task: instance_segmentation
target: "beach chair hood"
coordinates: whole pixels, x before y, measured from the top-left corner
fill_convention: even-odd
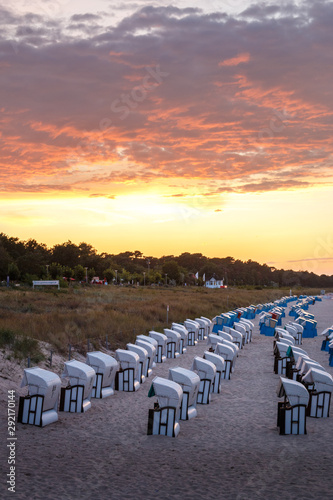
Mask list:
[[[133,368],[136,374],[137,371],[139,366],[140,359],[138,354],[134,352],[127,350],[121,349],[117,349],[115,353],[115,356],[120,365],[121,369],[126,370],[124,369]]]
[[[71,385],[84,385],[84,390],[83,396],[85,400],[90,395],[96,376],[95,371],[93,368],[86,364],[76,360],[73,360],[65,362],[64,370],[62,374],[62,378],[68,377]]]
[[[169,368],[169,379],[179,384],[182,388],[183,392],[188,392],[189,396],[188,405],[190,406],[195,404],[200,383],[200,378],[196,372],[180,367],[174,368]]]
[[[86,363],[94,369],[96,373],[103,373],[103,387],[107,387],[114,381],[115,375],[119,368],[119,365],[116,359],[109,355],[105,353],[98,351],[93,352],[88,352]]]
[[[170,407],[179,408],[181,404],[182,399],[183,391],[180,385],[174,381],[170,380],[160,377],[155,377],[152,382],[151,387],[148,394],[149,397],[156,396],[160,408]]]
[[[198,373],[200,379],[207,379],[212,381],[213,383],[215,376],[216,372],[216,368],[214,364],[211,362],[207,360],[197,356],[195,356],[193,360],[192,366],[192,370]]]
[[[307,406],[309,401],[309,394],[307,390],[304,385],[296,381],[280,377],[280,381],[277,390],[277,394],[279,398],[285,396],[289,402],[291,406],[299,405],[299,404]]]
[[[44,400],[43,409],[46,410],[53,409],[58,400],[61,386],[61,380],[58,375],[50,371],[37,367],[29,368],[24,369],[24,375],[21,383],[21,387],[28,386],[29,395],[39,394],[44,396]]]
[[[314,384],[314,389],[318,392],[324,392],[322,391],[333,392],[333,379],[331,375],[327,372],[312,367],[308,371],[302,378],[302,382],[310,384]]]
[[[205,351],[204,354],[204,358],[209,361],[213,363],[215,366],[217,371],[223,373],[225,369],[225,361],[223,357],[221,355],[207,351]]]

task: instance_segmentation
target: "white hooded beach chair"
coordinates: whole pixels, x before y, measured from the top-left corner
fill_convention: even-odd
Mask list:
[[[280,435],[299,434],[306,434],[306,414],[309,401],[309,394],[304,385],[296,381],[280,377],[280,381],[277,390],[278,397],[284,397],[284,402],[278,402],[278,410],[277,425],[280,429]]]
[[[243,339],[243,346],[248,343],[248,335],[247,330],[245,325],[239,322],[240,323],[235,323],[233,329],[242,334]]]
[[[115,353],[115,357],[119,364],[120,368],[116,375],[115,385],[115,389],[119,391],[128,392],[134,392],[138,390],[140,386],[139,371],[140,359],[138,354],[134,352],[127,350],[121,349],[117,349]]]
[[[145,335],[138,335],[136,338],[135,344],[147,350],[148,354],[149,365],[148,372],[147,376],[150,376],[152,372],[152,369],[156,367],[155,359],[156,357],[157,348],[158,344],[157,341]]]
[[[238,331],[234,328],[229,328],[229,332],[228,333],[232,336],[233,340],[233,342],[240,348],[238,349],[242,349],[244,345],[244,339],[243,334]],[[235,325],[236,327],[236,324]]]
[[[183,393],[181,386],[174,381],[165,379],[160,377],[155,377],[152,382],[152,384],[147,397],[157,396],[157,403],[155,403],[153,409],[149,409],[148,420],[148,426],[147,435],[161,435],[175,437],[178,435],[180,428],[179,423],[180,409]]]
[[[61,393],[59,410],[61,411],[77,413],[82,413],[91,408],[91,404],[90,400],[95,382],[96,374],[93,368],[86,364],[76,360],[73,360],[65,362],[64,370],[61,377],[68,380],[68,387],[61,387]]]
[[[310,358],[303,357],[301,361],[301,365],[300,367],[299,374],[300,380],[310,369],[311,368],[315,368],[322,371],[326,372],[325,368],[321,366],[318,362]]]
[[[298,323],[294,322],[290,322],[289,324],[295,328],[296,328],[298,337],[297,340],[297,345],[301,345],[302,343],[303,334],[304,330],[303,326]]]
[[[302,360],[304,358],[310,359],[306,351],[305,351],[297,346],[293,345],[292,344],[290,351],[286,353],[290,355],[290,361],[287,361],[286,370],[286,374],[287,378],[298,381],[300,381],[301,377],[299,376],[300,368],[301,364],[298,364],[299,357]]]
[[[217,335],[222,338],[229,341],[229,342],[233,343],[233,339],[231,335],[225,331],[223,330],[219,330],[216,335]],[[237,351],[239,350],[237,347]],[[228,328],[229,330],[229,327]]]
[[[209,329],[210,329],[208,324],[207,321],[202,318],[195,318],[195,320],[199,325],[198,340],[205,340],[207,337],[209,333]]]
[[[197,356],[195,356],[193,360],[192,366],[191,370],[195,372],[199,375],[200,379],[200,384],[197,399],[197,404],[209,404],[210,400],[210,396],[211,388],[214,382],[216,371],[215,365],[211,362],[207,360]]]
[[[137,354],[139,357],[139,370],[138,377],[140,384],[144,383],[146,377],[148,376],[149,372],[149,359],[148,350],[146,349],[147,345],[143,347],[132,343],[128,343],[126,346],[126,349]]]
[[[166,351],[167,341],[168,339],[163,333],[152,331],[149,332],[149,337],[150,337],[157,341],[157,348],[155,360],[156,363],[162,363],[166,361]]]
[[[219,335],[214,333],[209,335],[207,341],[207,345],[211,346],[212,350],[215,351],[216,345],[222,341],[222,337]]]
[[[183,325],[176,323],[172,323],[171,329],[176,332],[180,334],[181,338],[180,343],[180,354],[185,354],[187,350],[186,346],[188,343],[188,332],[184,325]]]
[[[118,362],[111,356],[105,353],[98,351],[88,352],[87,355],[86,363],[94,369],[96,373],[96,376],[91,395],[94,398],[105,398],[110,396],[114,394],[114,382],[119,366]]]
[[[274,361],[274,373],[286,376],[287,364],[287,363],[291,361],[291,357],[288,353],[288,349],[290,348],[290,344],[286,342],[277,341],[275,342],[274,351],[275,358]]]
[[[201,319],[205,320],[207,324],[208,328],[207,333],[207,337],[211,332],[212,334],[213,330],[214,324],[212,320],[206,317],[202,316],[201,315]]]
[[[290,324],[286,324],[285,326],[285,330],[293,337],[295,341],[295,345],[300,345],[299,337],[299,333],[296,327]]]
[[[318,418],[322,417],[326,418],[329,417],[329,413],[331,397],[331,394],[333,390],[333,378],[329,373],[312,367],[308,371],[302,378],[302,382],[308,389],[310,397],[310,401],[308,409],[308,416]]]
[[[203,357],[214,364],[216,368],[216,372],[213,384],[211,386],[211,393],[220,393],[221,391],[221,383],[222,379],[225,379],[226,364],[224,358],[220,355],[209,351],[205,351]]]
[[[24,369],[24,373],[21,385],[21,387],[28,386],[28,396],[20,396],[19,400],[18,419],[18,423],[29,424],[43,427],[58,420],[58,403],[61,385],[61,381],[58,375],[42,368],[35,367]]]
[[[169,368],[169,379],[179,384],[183,390],[183,394],[182,401],[180,409],[180,420],[188,420],[195,417],[197,414],[196,406],[198,393],[200,384],[200,378],[195,372],[179,367],[174,368]]]
[[[222,343],[217,344],[214,352],[224,358],[225,364],[225,366],[224,379],[229,380],[231,375],[231,373],[234,369],[234,367],[237,355],[234,350],[232,346],[227,344],[228,341],[223,340],[222,338]]]
[[[184,321],[184,325],[188,332],[188,336],[187,343],[188,346],[193,346],[197,345],[199,332],[199,324],[191,319],[187,319]]]
[[[166,335],[167,339],[166,348],[167,358],[177,358],[180,356],[181,348],[180,346],[181,342],[181,336],[178,332],[171,329],[164,329],[164,335]]]
[[[234,357],[233,368],[235,365],[236,359],[238,355],[239,351],[239,347],[233,342],[233,339],[231,335],[223,331],[219,331],[217,335],[218,339],[216,337],[212,337],[211,339],[210,335],[207,344],[209,345],[211,344],[215,352],[216,348],[216,344],[221,343],[230,347],[233,351],[235,355]],[[214,335],[216,334],[211,334]]]
[[[245,318],[241,318],[240,320],[240,324],[242,324],[246,327],[248,335],[248,342],[251,342],[252,340],[252,335],[254,328],[254,323],[250,321],[251,320]]]

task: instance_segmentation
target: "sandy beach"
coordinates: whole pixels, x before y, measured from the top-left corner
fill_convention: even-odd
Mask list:
[[[1,497],[21,499],[99,499],[126,500],[159,498],[164,499],[226,499],[230,500],[261,499],[329,499],[333,497],[332,455],[333,431],[333,410],[331,404],[331,417],[327,419],[307,418],[307,436],[280,436],[276,423],[278,399],[276,393],[279,377],[273,371],[273,338],[259,335],[258,315],[254,321],[256,326],[252,342],[241,349],[231,381],[223,381],[222,393],[213,395],[210,405],[198,405],[198,416],[190,421],[180,421],[180,432],[177,438],[147,435],[148,409],[153,407],[154,398],[147,398],[152,379],[147,379],[136,393],[116,392],[114,396],[103,400],[92,400],[92,408],[84,414],[59,413],[59,421],[43,428],[17,424],[16,471],[16,493],[8,493],[5,476],[8,471],[5,444],[1,448]],[[186,354],[177,359],[168,360],[154,369],[153,374],[167,378],[170,367],[181,366],[190,369],[194,355],[202,355],[207,348],[206,341],[202,341],[195,347],[189,347]],[[333,323],[333,300],[324,300],[308,307],[318,323],[318,334]],[[4,397],[8,388],[15,389],[18,403],[19,387],[23,373],[19,368],[14,372],[12,381],[2,379],[1,422],[2,435],[6,438],[6,412]],[[320,351],[322,338],[318,337],[311,339],[303,339],[303,348],[333,376],[333,368],[328,366],[328,353]],[[286,314],[283,324],[292,319]]]

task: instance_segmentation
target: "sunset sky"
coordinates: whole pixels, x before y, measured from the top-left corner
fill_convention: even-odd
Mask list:
[[[232,256],[244,260],[250,259],[281,268],[333,274],[333,173],[332,169],[333,117],[333,1],[302,1],[254,2],[243,0],[177,1],[177,6],[163,1],[124,0],[113,4],[106,0],[17,0],[9,7],[0,1],[0,151],[0,232],[23,239],[33,238],[50,246],[67,241],[91,243],[99,252],[117,253],[128,250],[140,250],[146,255],[160,256],[185,252],[200,252],[210,257]]]

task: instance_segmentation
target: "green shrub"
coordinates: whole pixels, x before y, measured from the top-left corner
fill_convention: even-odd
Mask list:
[[[9,346],[13,344],[15,340],[15,332],[9,329],[3,329],[5,328],[1,329],[0,330],[0,347],[2,348],[6,346]]]
[[[16,338],[16,339],[13,345],[13,349],[14,357],[19,359],[23,359],[29,357],[32,359],[38,357],[43,354],[39,350],[38,340],[34,339],[24,336],[20,336]]]

